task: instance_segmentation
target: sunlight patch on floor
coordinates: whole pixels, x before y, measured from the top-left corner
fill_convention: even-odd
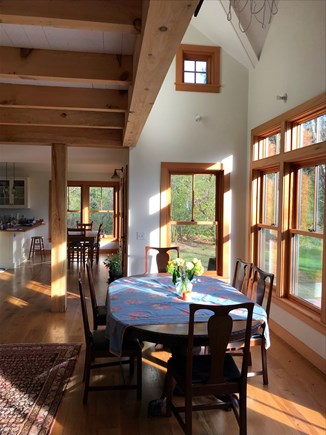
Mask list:
[[[298,425],[302,428],[305,423],[307,428],[307,434],[316,433],[325,433],[325,417],[320,413],[308,407],[301,405],[294,401],[288,400],[283,397],[274,394],[267,391],[264,393],[261,389],[251,385],[248,385],[247,406],[251,410],[290,427],[293,428],[293,421],[298,421]],[[309,420],[303,416],[309,415]],[[259,400],[255,399],[260,396]]]
[[[28,302],[25,301],[19,298],[12,296],[11,296],[7,298],[6,301],[7,302],[18,307],[23,308],[24,308],[29,305]]]

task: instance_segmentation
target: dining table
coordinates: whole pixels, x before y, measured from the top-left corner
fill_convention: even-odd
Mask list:
[[[68,260],[68,267],[69,267],[75,256],[78,262],[80,261],[85,263],[88,256],[93,264],[94,249],[94,244],[96,240],[97,236],[97,231],[88,230],[84,230],[79,228],[67,228],[67,242],[68,254],[67,252]]]
[[[106,334],[110,341],[110,352],[121,357],[122,341],[135,338],[140,340],[166,345],[173,355],[185,352],[188,338],[189,312],[190,303],[220,305],[234,305],[253,301],[238,290],[221,280],[208,276],[198,276],[192,281],[193,287],[191,294],[191,300],[185,300],[177,293],[170,274],[148,274],[147,275],[124,277],[113,282],[109,285],[107,295],[107,319]],[[201,310],[195,318],[194,331],[194,345],[200,347],[209,345],[207,333],[207,322],[212,312],[208,310]],[[232,342],[242,342],[245,334],[245,322],[247,311],[242,309],[232,310],[233,328],[231,335]],[[252,329],[253,334],[264,324],[264,329],[266,348],[270,347],[270,338],[266,312],[263,307],[255,303],[253,312]],[[166,378],[160,398],[151,400],[148,404],[148,415],[154,417],[163,415],[166,398]],[[222,396],[217,398],[223,400]]]
[[[183,300],[177,293],[170,275],[166,274],[147,275],[124,277],[113,282],[109,285],[107,295],[107,320],[106,333],[110,341],[110,351],[117,356],[121,356],[122,343],[126,336],[154,343],[159,343],[174,348],[185,345],[188,333],[189,309],[189,303],[223,305],[232,305],[253,301],[235,288],[221,280],[210,276],[197,276],[193,281],[193,288],[190,301]],[[195,326],[195,341],[197,345],[207,346],[207,321],[212,312],[204,310],[196,317]],[[266,312],[263,307],[255,303],[253,314],[253,328],[258,329],[261,325],[265,325],[264,332],[267,349],[270,345],[270,338]],[[246,310],[233,310],[232,315],[233,319],[240,322],[233,322],[235,329],[231,340],[242,340],[244,332],[243,326],[246,314]]]

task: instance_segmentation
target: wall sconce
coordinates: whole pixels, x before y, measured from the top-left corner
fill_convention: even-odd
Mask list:
[[[121,171],[123,174],[123,167],[121,168],[114,169],[114,172],[112,176],[111,175],[111,179],[116,179],[114,180],[120,179],[120,177],[117,171]]]
[[[284,95],[277,95],[276,98],[278,100],[282,100],[285,104],[287,101],[288,96],[287,93],[282,94]]]

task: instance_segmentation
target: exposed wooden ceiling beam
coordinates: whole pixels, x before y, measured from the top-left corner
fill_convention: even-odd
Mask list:
[[[126,112],[128,103],[128,95],[127,91],[122,91],[106,89],[73,88],[67,87],[43,86],[5,84],[0,84],[0,107],[46,108],[79,110]]]
[[[122,129],[125,125],[125,113],[102,112],[75,110],[69,110],[39,109],[11,108],[5,107],[7,108],[0,107],[0,125],[17,125],[36,126],[73,127],[116,129]]]
[[[142,0],[77,0],[42,0],[1,0],[0,5],[0,22],[9,24],[36,25],[64,28],[119,32],[138,33],[137,25],[135,25],[135,21],[141,19]]]
[[[19,48],[5,47],[0,47],[0,77],[7,78],[20,78],[53,81],[57,82],[64,81],[69,82],[86,83],[88,82],[102,84],[120,86],[127,89],[132,80],[132,56],[119,56],[107,54],[89,53],[81,53],[64,51],[46,50],[32,50],[30,54],[26,57],[21,57],[21,51]]]
[[[109,130],[103,129],[78,128],[64,127],[59,129],[55,127],[44,127],[10,126],[7,125],[0,128],[0,143],[5,144],[36,145],[50,145],[54,143],[64,143],[70,146],[100,147],[111,148],[121,148],[122,140],[122,130],[114,129]]]
[[[0,109],[0,143],[47,144],[60,142],[75,146],[131,147],[135,146],[169,68],[199,0],[77,0],[0,0],[0,22],[22,25],[26,24],[81,29],[138,33],[134,58],[130,56],[77,52],[0,47],[0,79],[33,80],[36,85],[0,84]],[[113,86],[112,90],[92,89],[74,86],[91,86],[95,84]],[[71,87],[42,86],[39,81],[63,83],[67,86],[75,84]],[[23,114],[20,108],[28,108],[30,113]],[[119,113],[110,117],[100,112]],[[124,134],[122,124],[124,115],[126,119]],[[35,109],[44,109],[44,114]],[[91,115],[90,111],[100,113]]]
[[[156,98],[179,45],[198,4],[198,0],[149,0],[148,7],[143,16],[143,31],[141,43],[139,45],[139,53],[134,55],[136,64],[135,73],[135,80],[133,85],[130,106],[130,112],[127,123],[123,141],[123,146],[134,146],[137,142]]]

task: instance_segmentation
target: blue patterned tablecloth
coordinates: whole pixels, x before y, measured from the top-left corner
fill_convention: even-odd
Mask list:
[[[232,305],[252,301],[237,290],[222,281],[206,276],[195,277],[193,288],[191,302],[186,302],[177,295],[170,275],[130,277],[118,279],[109,285],[107,299],[108,311],[106,332],[110,340],[110,351],[119,356],[124,333],[127,327],[133,326],[181,323],[188,323],[189,317],[189,304],[193,303],[225,305]],[[265,322],[266,349],[270,346],[269,332],[265,310],[259,305],[255,303],[253,318]],[[199,322],[205,322],[212,313],[208,311],[203,311],[194,319]],[[244,319],[245,314],[240,310],[232,312],[232,317],[236,320]]]

